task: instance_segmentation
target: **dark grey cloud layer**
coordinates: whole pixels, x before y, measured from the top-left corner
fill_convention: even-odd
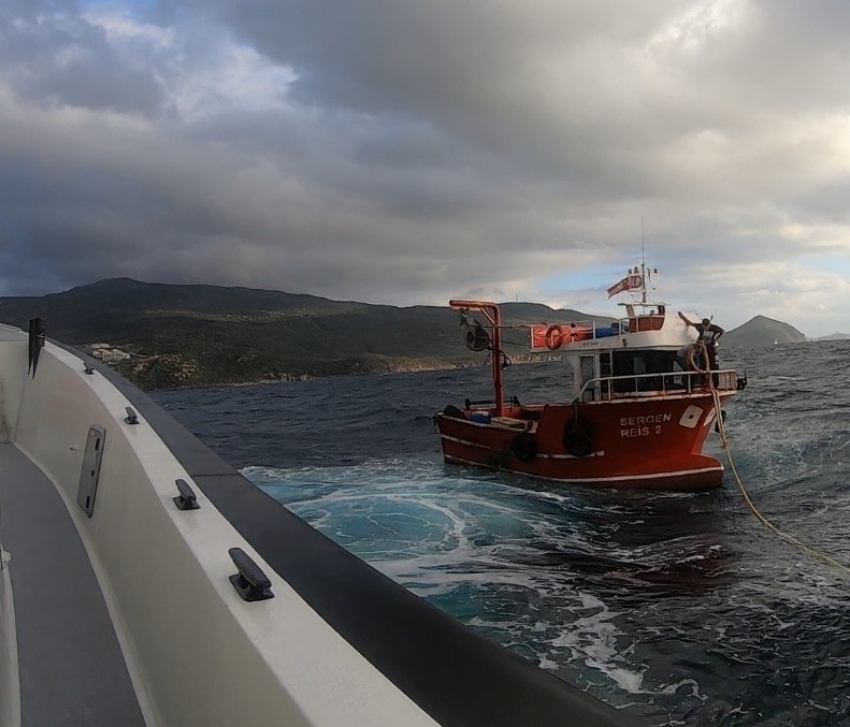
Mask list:
[[[850,87],[846,82],[850,6],[836,0],[726,0],[683,2],[449,0],[353,0],[333,4],[287,0],[142,0],[124,3],[5,0],[0,15],[0,294],[42,293],[121,274],[148,280],[239,284],[398,304],[435,303],[472,290],[488,295],[599,307],[605,285],[639,257],[642,218],[649,255],[663,270],[666,297],[717,311],[737,325],[758,312],[787,320],[813,334],[831,332],[828,316],[848,301],[848,169],[850,165]]]

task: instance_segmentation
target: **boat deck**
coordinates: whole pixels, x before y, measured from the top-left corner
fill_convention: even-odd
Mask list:
[[[0,444],[0,502],[3,508],[0,528],[3,550],[11,554],[10,570],[16,622],[23,725],[142,725],[146,724],[98,581],[86,551],[62,497],[37,466],[12,444]]]

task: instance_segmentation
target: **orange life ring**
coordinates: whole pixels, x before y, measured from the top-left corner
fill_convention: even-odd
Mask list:
[[[545,336],[545,345],[550,350],[555,350],[560,348],[563,342],[563,331],[559,325],[552,325],[547,330]]]

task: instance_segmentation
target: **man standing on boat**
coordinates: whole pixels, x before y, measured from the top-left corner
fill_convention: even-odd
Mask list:
[[[708,374],[709,370],[707,361],[708,357],[706,347],[702,340],[698,339],[697,341],[689,344],[678,351],[675,359],[683,371],[693,371],[702,374]],[[690,392],[692,387],[689,379],[683,376],[682,383]],[[706,376],[701,376],[696,378],[698,386],[705,386]]]
[[[702,319],[701,323],[696,323],[690,320],[680,311],[678,314],[688,327],[692,327],[698,332],[698,339],[705,344],[708,361],[708,369],[713,370],[717,370],[717,352],[718,342],[720,338],[725,332],[723,328],[716,324],[711,323],[710,319],[706,318]]]

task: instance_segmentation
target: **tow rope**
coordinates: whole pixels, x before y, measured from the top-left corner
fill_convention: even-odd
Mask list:
[[[747,490],[741,478],[735,465],[728,439],[726,435],[721,408],[721,403],[718,391],[712,387],[712,392],[716,416],[716,420],[721,439],[721,445],[725,453],[737,484],[749,509],[762,525],[787,542],[797,547],[811,557],[822,561],[840,570],[845,575],[850,577],[850,568],[826,554],[804,543],[794,536],[784,532],[768,520],[757,508]]]

